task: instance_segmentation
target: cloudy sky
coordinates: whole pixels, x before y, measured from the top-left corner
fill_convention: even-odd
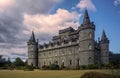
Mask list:
[[[20,57],[24,60],[27,59],[27,42],[31,35],[31,31],[34,31],[36,36],[39,40],[39,43],[42,43],[50,41],[52,37],[53,36],[58,34],[58,30],[66,28],[70,26],[76,29],[79,27],[82,22],[84,10],[87,6],[91,20],[92,22],[93,20],[96,26],[96,36],[95,38],[101,37],[101,36],[103,29],[105,30],[107,35],[110,40],[110,51],[117,52],[119,52],[120,54],[120,34],[119,36],[120,30],[120,0],[0,0],[0,55],[4,55],[4,57],[8,57],[12,59],[13,61],[16,57]]]

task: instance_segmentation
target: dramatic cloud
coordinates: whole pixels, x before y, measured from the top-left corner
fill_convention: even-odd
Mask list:
[[[77,25],[78,27],[78,23],[74,23],[74,21],[78,21],[79,19],[79,14],[75,12],[70,12],[64,9],[58,9],[56,13],[55,14],[43,15],[25,15],[24,18],[24,23],[27,27],[29,31],[31,29],[33,30],[37,33],[42,33],[46,34],[48,33],[52,35],[56,35],[57,32],[58,34],[58,30],[66,28],[70,26],[73,26],[71,27],[76,28]]]
[[[62,1],[63,0],[0,0],[0,55],[4,55],[5,57],[9,57],[13,59],[20,56],[24,61],[27,57],[27,43],[26,43],[30,37],[32,29],[33,30],[35,31],[35,35],[39,38],[39,41],[40,43],[47,42],[51,39],[54,34],[55,36],[57,32],[58,34],[58,30],[63,29],[69,26],[71,26],[76,29],[79,24],[78,25],[79,16],[81,16],[81,15],[74,11],[75,12],[70,12],[64,9],[60,9],[60,7],[54,14],[50,14],[51,10],[53,10],[54,6]]]
[[[76,29],[79,25],[79,19],[81,15],[73,9],[80,8],[80,10],[85,9],[86,7],[90,10],[95,10],[95,6],[93,4],[91,0],[80,0],[80,3],[75,6],[77,7],[72,7],[73,11],[69,11],[65,9],[58,8],[55,12],[56,13],[51,14],[51,12],[54,8],[55,5],[59,4],[59,3],[64,0],[0,0],[0,55],[4,55],[6,57],[10,57],[10,58],[14,59],[17,57],[21,57],[24,61],[27,57],[27,42],[29,39],[31,34],[31,30],[35,32],[35,36],[39,39],[39,43],[42,43],[47,42],[51,40],[52,36],[58,35],[58,31],[62,29],[66,28],[70,26]]]
[[[86,8],[90,10],[95,11],[96,9],[93,3],[92,4],[92,0],[80,0],[80,1],[76,6],[78,9],[79,7],[81,11],[82,10]]]
[[[120,0],[115,0],[114,3],[115,6],[120,5]]]
[[[48,15],[50,12],[54,7],[54,5],[60,2],[59,0],[0,0],[0,47],[1,45],[0,50],[0,54],[5,56],[8,57],[10,56],[12,58],[18,57],[20,55],[26,55],[27,51],[27,45],[26,43],[29,38],[31,31],[29,30],[33,30],[31,28],[31,25],[29,29],[28,30],[27,26],[24,25],[24,16],[25,14],[32,15],[41,14]],[[18,54],[18,56],[16,55],[14,54]],[[41,35],[43,35],[42,33]]]

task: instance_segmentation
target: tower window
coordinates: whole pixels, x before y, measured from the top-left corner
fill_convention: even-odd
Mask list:
[[[88,48],[91,50],[92,49],[92,45],[90,44],[89,43]]]
[[[89,36],[89,38],[92,38],[92,33],[90,31]]]

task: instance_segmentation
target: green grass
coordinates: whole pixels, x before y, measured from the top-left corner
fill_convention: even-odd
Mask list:
[[[0,70],[0,78],[80,78],[80,76],[86,72],[95,71],[99,72],[103,72],[103,73],[107,71],[105,70],[61,70],[57,71],[43,70],[28,71],[18,70]]]

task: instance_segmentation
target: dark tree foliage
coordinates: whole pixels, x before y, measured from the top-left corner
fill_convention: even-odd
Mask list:
[[[109,58],[110,62],[114,68],[120,68],[120,53],[116,53],[110,52],[109,54]]]
[[[19,58],[16,58],[13,64],[17,67],[22,66],[24,66],[25,65],[23,61],[18,57]]]

